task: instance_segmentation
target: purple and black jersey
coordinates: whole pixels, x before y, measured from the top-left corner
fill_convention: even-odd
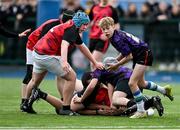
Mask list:
[[[124,57],[130,55],[128,54],[132,53],[133,59],[133,68],[135,67],[136,63],[147,66],[152,66],[153,58],[153,56],[151,50],[149,48],[148,44],[136,37],[131,34],[127,33],[127,32],[115,30],[113,35],[110,40],[111,43],[114,48],[121,53]]]
[[[102,70],[96,69],[96,70],[92,72],[92,78],[96,78],[101,82],[105,84],[110,83],[114,86],[116,86],[117,82],[120,80],[125,80],[129,79],[132,73],[132,70],[128,68],[124,67],[119,67],[119,69],[115,71],[108,71],[104,69]]]
[[[113,35],[111,39],[110,38],[111,43],[116,50],[120,52],[123,56],[126,56],[130,54],[131,52],[133,56],[133,57],[137,55],[138,55],[139,51],[140,50],[144,51],[148,50],[148,44],[144,42],[138,38],[134,36],[133,35],[126,32],[122,31],[115,30]]]

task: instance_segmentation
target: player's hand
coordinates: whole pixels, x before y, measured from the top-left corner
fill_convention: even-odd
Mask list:
[[[108,64],[108,68],[107,66],[106,70],[111,71],[116,71],[119,67],[119,65],[117,64]]]
[[[96,68],[101,70],[104,69],[104,66],[102,62],[95,62],[97,63],[93,66]]]
[[[64,72],[65,71],[67,73],[69,73],[71,69],[71,68],[68,62],[62,62],[62,67]]]
[[[99,109],[98,112],[99,115],[106,115],[110,116],[113,115],[113,110],[110,109],[108,110]]]
[[[76,95],[75,96],[73,99],[73,102],[76,103],[81,103],[81,98]]]
[[[108,40],[108,38],[105,34],[101,34],[100,37],[100,39],[104,41]]]
[[[24,31],[17,36],[22,37],[28,36],[27,35],[31,30],[32,29],[28,29]]]

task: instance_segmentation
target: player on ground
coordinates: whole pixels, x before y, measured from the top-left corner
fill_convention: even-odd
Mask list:
[[[119,25],[118,21],[119,21],[118,15],[116,10],[110,5],[108,3],[109,0],[100,0],[99,4],[93,6],[90,11],[89,15],[91,22],[91,27],[89,35],[90,40],[89,43],[89,48],[92,53],[94,58],[98,61],[102,61],[102,60],[104,53],[106,53],[107,50],[109,45],[108,39],[102,32],[98,25],[100,19],[106,16],[112,17],[115,21],[116,26],[119,30]],[[92,63],[91,65],[91,69],[93,69]]]
[[[154,83],[149,81],[145,81],[144,77],[145,71],[146,70],[148,66],[152,66],[153,58],[151,50],[149,48],[148,44],[136,37],[126,32],[118,30],[116,30],[114,25],[114,21],[113,19],[109,17],[104,17],[106,18],[101,19],[99,23],[99,25],[105,35],[109,38],[111,43],[115,48],[117,50],[121,53],[117,58],[119,62],[116,64],[109,67],[109,70],[116,70],[118,67],[131,60],[133,60],[133,72],[130,79],[128,83],[135,99],[136,100],[138,109],[136,113],[132,116],[129,118],[137,118],[146,117],[146,113],[144,109],[144,105],[143,98],[141,91],[140,92],[139,87],[141,87],[155,91],[157,91],[165,95],[171,100],[173,100],[171,89],[169,86],[163,87],[159,86]]]
[[[107,88],[105,85],[101,84],[97,84],[92,93],[81,103],[74,103],[73,99],[77,97],[76,96],[75,94],[71,101],[71,109],[74,111],[78,112],[79,114],[86,115],[108,115],[110,116],[115,115],[128,116],[133,113],[137,110],[137,107],[133,105],[135,105],[136,104],[134,100],[130,100],[127,105],[123,105],[118,106],[118,110],[117,108],[113,109],[110,106],[110,102]],[[57,115],[58,113],[59,115],[59,110],[60,108],[61,110],[63,101],[51,95],[44,92],[39,89],[33,89],[31,97],[32,100],[33,98],[33,101],[40,99],[40,98],[46,101],[54,107],[55,107]],[[153,107],[157,108],[158,112],[160,112],[159,110],[163,108],[163,107],[160,100],[162,100],[157,96],[153,96],[152,98],[148,99],[146,99],[145,104],[145,108],[148,109],[151,107]],[[75,85],[79,85],[82,87],[84,87],[80,85],[88,86],[88,85],[92,78],[91,73],[92,72],[86,72],[82,77],[82,84],[77,84]],[[79,92],[77,92],[78,97],[81,97],[85,91],[86,90],[86,86],[83,91]],[[119,104],[123,104],[120,100]],[[126,107],[128,108],[126,111]],[[160,113],[158,114],[162,114],[164,113]],[[120,98],[122,97],[117,97]]]
[[[64,89],[63,90],[63,107],[60,111],[61,116],[62,115],[74,115],[77,113],[73,113],[70,109],[70,104],[72,96],[74,91],[76,79],[76,74],[69,64],[68,65],[67,58],[68,48],[70,44],[75,44],[86,57],[93,63],[95,67],[101,69],[103,68],[103,64],[96,61],[88,49],[82,41],[79,35],[79,33],[85,31],[88,25],[89,21],[90,21],[88,16],[83,12],[77,12],[73,17],[73,19],[63,24],[56,26],[49,31],[48,32],[44,37],[40,39],[36,45],[34,46],[33,57],[34,57],[33,72],[32,78],[28,85],[26,93],[26,99],[24,103],[23,104],[23,110],[26,111],[33,108],[31,108],[28,103],[29,102],[28,98],[31,96],[31,91],[33,88],[37,88],[45,76],[48,71],[53,73],[57,75],[59,77],[61,77],[66,80]]]
[[[116,111],[111,110],[110,106],[110,102],[109,101],[107,89],[103,87],[99,88],[98,88],[95,90],[94,91],[89,98],[87,98],[83,105],[87,106],[86,107],[85,109],[82,109],[82,106],[78,111],[79,114],[88,115],[94,115],[98,114],[103,115],[114,115],[112,114]],[[39,89],[33,89],[31,97],[33,100],[34,101],[40,99],[40,98],[46,101],[54,107],[55,107],[57,115],[58,113],[59,115],[59,109],[63,108],[62,107],[63,101],[58,98],[55,97],[51,95],[46,93]],[[77,107],[74,107],[73,103],[73,101],[71,101],[71,103],[73,106],[71,106],[71,109],[77,109]],[[78,94],[81,94],[83,92],[78,92]],[[124,109],[118,112],[121,113]],[[82,105],[80,104],[79,104],[80,106]],[[77,106],[76,103],[75,105]],[[100,109],[102,110],[99,110]]]
[[[128,82],[131,76],[132,72],[132,70],[125,67],[120,67],[115,71],[109,71],[105,69],[101,70],[97,69],[88,75],[88,72],[86,77],[90,77],[92,78],[87,88],[81,97],[75,97],[74,100],[75,103],[83,103],[86,98],[90,96],[93,91],[96,87],[96,84],[98,84],[102,83],[107,85],[108,87],[108,91],[111,107],[112,108],[114,108],[114,106],[118,107],[122,106],[126,106],[130,107],[130,106],[134,105],[134,101],[128,100],[133,98],[133,96],[130,89],[128,85]],[[155,97],[151,102],[146,103],[145,106],[151,106],[153,105],[152,101],[154,100],[156,100],[158,105],[156,107],[160,116],[162,116],[164,110],[161,104],[161,100],[159,97]],[[104,60],[105,68],[109,62],[110,63],[112,64],[112,59],[109,60],[108,58]],[[84,82],[86,81],[87,83],[88,79],[89,78],[86,78],[86,80]],[[115,63],[119,62],[117,61],[117,59]]]
[[[53,27],[60,24],[65,22],[73,18],[74,12],[70,10],[67,10],[63,12],[63,14],[62,19],[52,19],[47,21],[40,26],[29,35],[28,40],[26,46],[26,74],[23,80],[22,85],[22,93],[21,91],[22,98],[21,105],[25,100],[25,96],[27,84],[28,84],[32,77],[33,63],[33,58],[32,51],[33,53],[33,48],[40,38],[41,38]],[[61,89],[62,83],[58,82],[57,83],[58,90],[59,88],[61,93],[62,90]],[[59,80],[56,81],[60,81],[60,78]],[[31,112],[30,110],[29,112]],[[21,107],[20,108],[21,110]]]

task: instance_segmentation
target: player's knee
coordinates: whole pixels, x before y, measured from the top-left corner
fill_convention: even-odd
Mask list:
[[[144,80],[139,82],[138,81],[138,86],[141,88],[145,88],[147,86],[147,82]]]
[[[69,72],[69,78],[70,76],[69,80],[71,81],[74,81],[75,83],[76,79],[76,73],[74,71],[70,71],[72,72]]]
[[[74,71],[70,71],[70,72],[66,74],[66,75],[61,78],[63,78],[68,82],[74,83],[75,85],[76,79],[76,73]]]
[[[128,84],[130,88],[134,87],[135,83],[136,82],[130,81],[129,80]]]
[[[115,107],[118,103],[118,102],[117,98],[113,98],[112,101],[112,103]]]

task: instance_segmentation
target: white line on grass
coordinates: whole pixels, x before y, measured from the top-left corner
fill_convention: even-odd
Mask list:
[[[175,129],[180,128],[180,126],[61,126],[57,127],[0,127],[0,129],[22,129],[20,130],[25,129],[147,129],[145,130],[150,129]]]

